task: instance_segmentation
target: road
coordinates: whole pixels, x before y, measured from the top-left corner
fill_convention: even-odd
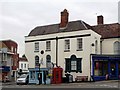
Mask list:
[[[114,80],[110,80],[108,81],[103,81],[91,82],[87,82],[73,83],[66,83],[58,84],[44,85],[16,85],[14,82],[10,83],[4,83],[2,84],[2,88],[120,88],[120,81]]]

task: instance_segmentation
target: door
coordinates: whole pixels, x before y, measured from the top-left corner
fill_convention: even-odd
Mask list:
[[[117,72],[116,69],[116,62],[112,61],[111,62],[110,68],[111,70],[111,74],[110,72],[111,76],[110,74],[111,79],[115,79],[117,77],[116,72]]]
[[[37,77],[38,76],[39,85],[40,84],[42,84],[42,73],[38,73]]]

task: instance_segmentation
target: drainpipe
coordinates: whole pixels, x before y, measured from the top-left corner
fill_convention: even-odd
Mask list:
[[[58,37],[56,37],[56,67],[58,67]]]
[[[102,54],[102,42],[105,40],[101,39],[100,42],[100,54]]]

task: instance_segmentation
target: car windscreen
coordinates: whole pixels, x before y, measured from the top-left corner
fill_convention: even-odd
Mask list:
[[[28,75],[24,74],[19,77],[21,78],[26,78],[27,76]]]

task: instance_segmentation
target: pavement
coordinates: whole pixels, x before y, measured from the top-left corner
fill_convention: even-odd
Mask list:
[[[109,83],[116,82],[120,83],[120,80],[104,80],[106,81],[101,81],[89,82],[79,82],[67,83],[61,83],[58,85],[73,85],[76,84],[74,85],[81,84],[94,83]],[[2,85],[15,85],[17,83],[15,82],[4,82],[6,83],[2,83]],[[49,84],[52,85],[57,85],[55,84]]]

